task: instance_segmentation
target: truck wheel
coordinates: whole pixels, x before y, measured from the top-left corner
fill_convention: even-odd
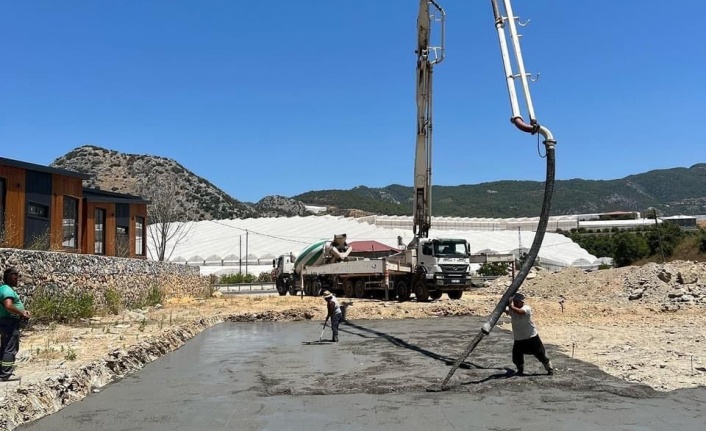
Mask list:
[[[398,300],[401,302],[407,301],[409,300],[411,295],[411,291],[409,287],[405,281],[398,281],[395,288],[397,295]]]
[[[355,284],[354,289],[355,297],[358,298],[364,298],[365,296],[365,285],[363,281],[364,280],[357,280]]]
[[[441,290],[435,290],[430,293],[431,300],[438,300],[442,295],[443,294]]]
[[[311,280],[305,280],[304,283],[304,291],[305,295],[309,296],[313,296],[312,289],[312,284]]]
[[[355,295],[354,285],[352,280],[349,279],[344,282],[343,290],[344,288],[344,294],[346,297],[353,298]]]
[[[288,286],[288,290],[291,296],[295,296],[297,295],[297,291],[296,286],[294,282],[293,282]]]
[[[429,302],[429,290],[424,280],[420,280],[416,282],[414,292],[418,302]]]
[[[457,300],[461,298],[463,294],[463,291],[459,291],[450,291],[447,293],[450,299],[455,300]]]
[[[277,279],[276,282],[276,289],[279,295],[281,296],[285,296],[287,292],[286,288],[284,285],[284,284],[283,280],[279,279]]]

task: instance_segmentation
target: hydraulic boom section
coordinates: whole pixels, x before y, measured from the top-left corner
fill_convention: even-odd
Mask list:
[[[419,238],[427,238],[431,223],[431,177],[432,155],[432,77],[433,67],[444,59],[445,51],[445,11],[433,0],[420,0],[419,14],[417,23],[418,27],[417,65],[416,72],[417,131],[416,142],[414,182],[413,230],[415,237],[415,241]],[[441,33],[439,46],[431,46],[432,24],[440,23]],[[430,13],[430,4],[434,11]]]
[[[470,354],[485,336],[489,335],[507,306],[509,301],[516,293],[526,278],[536,259],[546,231],[550,210],[555,178],[555,153],[556,141],[548,128],[540,124],[536,118],[529,88],[528,75],[525,70],[520,44],[520,36],[517,31],[519,19],[513,12],[511,0],[491,0],[495,26],[498,36],[506,83],[512,112],[511,121],[518,129],[524,132],[543,136],[546,152],[545,156],[547,164],[544,197],[538,225],[534,239],[525,260],[516,276],[476,336],[468,345],[459,357],[439,387],[428,387],[429,392],[448,389],[447,384],[460,365]],[[521,114],[515,83],[516,78],[520,80],[527,109],[529,122],[525,121]],[[508,46],[506,31],[506,24],[509,31],[512,50],[519,73],[515,74],[512,69],[511,52]],[[501,1],[504,7],[504,15],[499,3]]]

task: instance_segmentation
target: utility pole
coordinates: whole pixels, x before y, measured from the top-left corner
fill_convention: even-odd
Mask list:
[[[239,274],[242,274],[242,235],[239,235]]]
[[[246,263],[245,261],[246,267],[246,276],[248,273],[248,256],[249,252],[248,251],[248,232],[246,229]]]
[[[661,263],[665,263],[665,257],[662,242],[660,228],[658,223],[657,216],[656,208],[652,208],[655,222],[655,225],[657,233],[661,256]]]

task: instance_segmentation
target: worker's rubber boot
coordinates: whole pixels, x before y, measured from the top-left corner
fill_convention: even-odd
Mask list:
[[[0,378],[0,382],[8,382],[21,381],[21,377],[11,375],[11,376],[4,377]]]
[[[335,336],[332,338],[332,342],[337,342],[339,341],[337,336]]]
[[[517,373],[516,371],[515,375],[520,376],[524,376],[524,367],[522,366],[518,366],[517,369]]]
[[[549,361],[543,364],[545,369],[550,376],[554,374],[554,369],[552,365],[551,361]]]

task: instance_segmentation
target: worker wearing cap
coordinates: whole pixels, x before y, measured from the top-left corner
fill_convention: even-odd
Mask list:
[[[0,299],[3,303],[0,307],[0,336],[1,340],[0,347],[1,362],[0,371],[0,381],[15,381],[20,378],[12,376],[15,366],[15,358],[19,350],[20,338],[20,319],[29,319],[30,313],[24,309],[24,305],[17,294],[14,289],[18,285],[19,271],[15,268],[7,268],[3,274],[3,283],[0,287]]]
[[[339,302],[335,296],[328,290],[323,292],[323,296],[327,303],[327,319],[331,319],[332,337],[332,342],[338,342],[338,328],[340,323],[342,319],[342,313]]]
[[[553,375],[553,368],[551,362],[546,355],[545,348],[539,336],[532,318],[532,308],[524,303],[525,296],[519,293],[509,300],[509,304],[505,311],[510,314],[514,341],[512,353],[512,360],[517,368],[517,375],[524,375],[524,355],[531,354],[535,356],[543,365],[549,375]]]

